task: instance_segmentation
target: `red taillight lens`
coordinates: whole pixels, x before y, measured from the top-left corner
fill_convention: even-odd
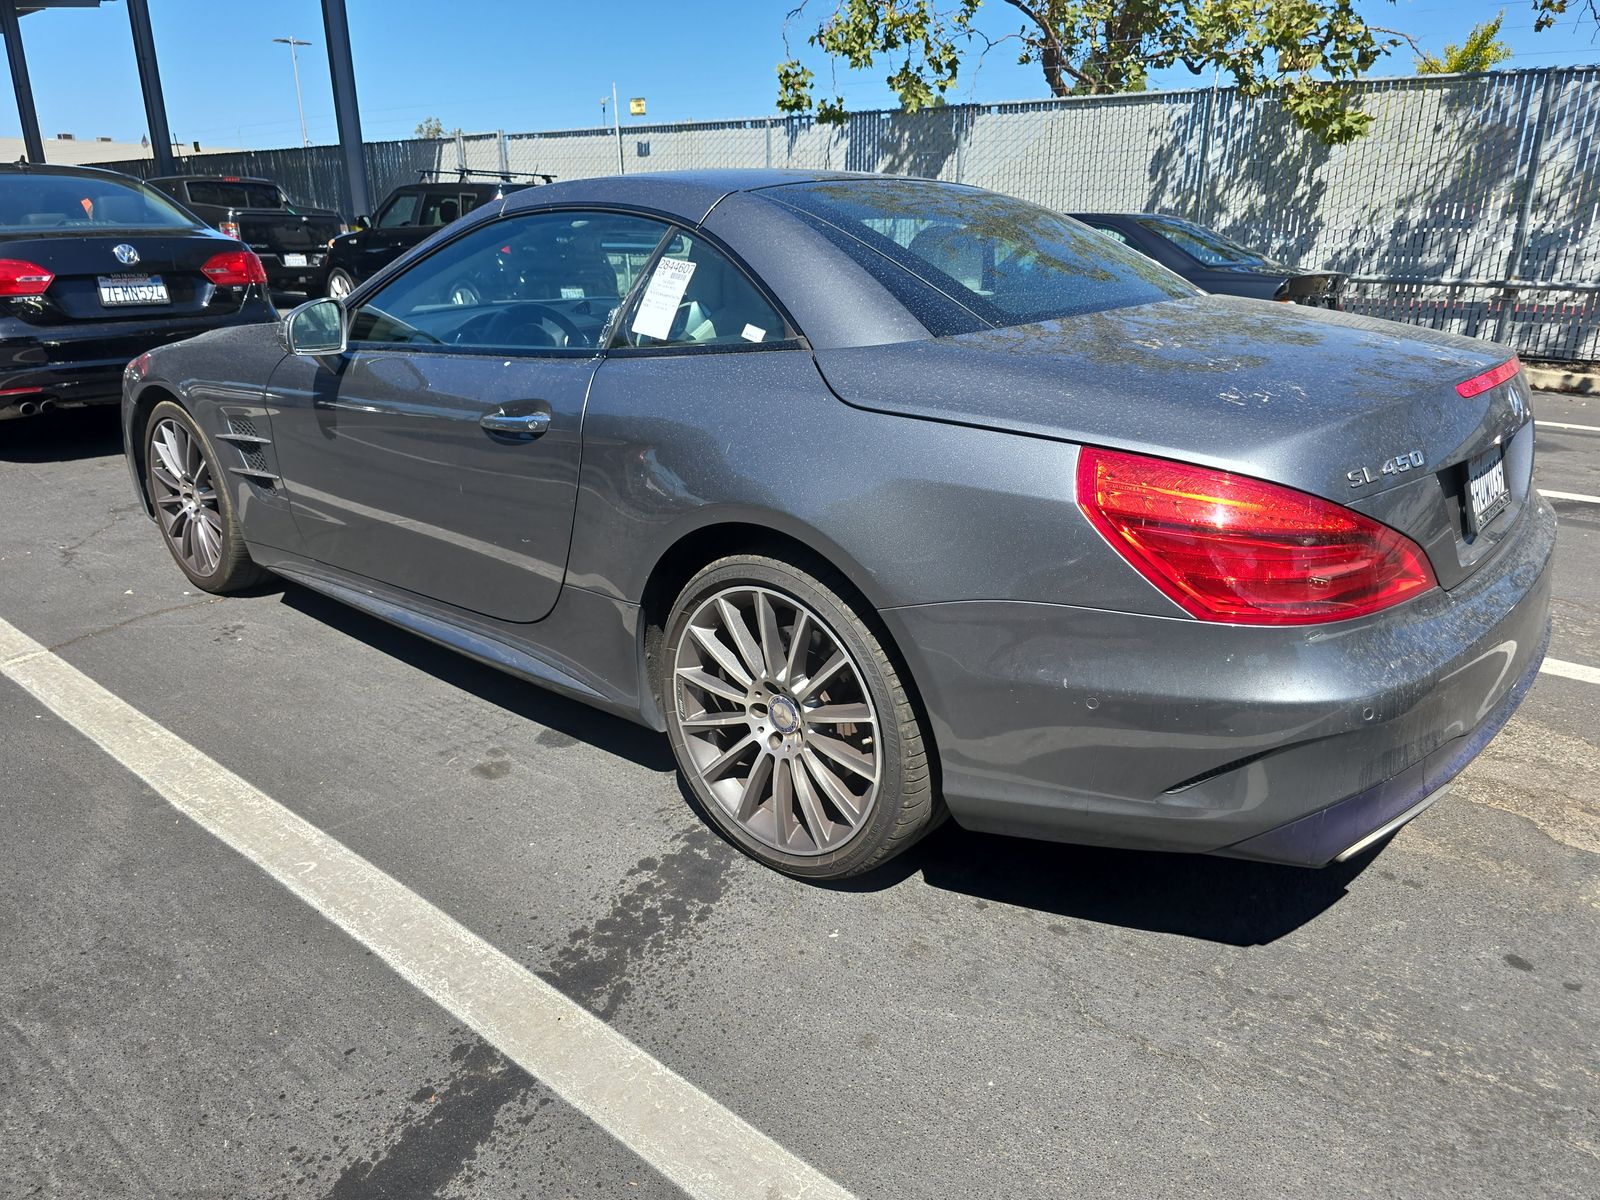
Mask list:
[[[1434,574],[1420,547],[1396,531],[1344,507],[1292,489],[1225,472],[1145,456],[1086,448],[1079,454],[1078,503],[1091,522],[1137,570],[1192,615],[1203,620],[1258,625],[1315,624],[1365,615],[1398,603],[1436,585]]]
[[[1513,356],[1510,360],[1490,370],[1457,384],[1456,389],[1463,398],[1471,398],[1493,388],[1515,376],[1521,368],[1518,356]]]
[[[21,297],[42,295],[53,282],[54,276],[52,272],[31,262],[11,259],[0,259],[0,297]]]
[[[236,240],[240,240],[240,228],[237,222],[229,221],[223,221],[218,225],[219,230],[227,236]]]
[[[239,286],[249,284],[263,284],[267,282],[266,272],[259,258],[250,250],[241,248],[222,252],[209,259],[200,269],[216,286]]]

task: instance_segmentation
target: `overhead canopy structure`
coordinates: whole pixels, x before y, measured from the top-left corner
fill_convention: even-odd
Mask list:
[[[347,202],[352,215],[371,212],[354,78],[345,0],[322,0],[325,34],[340,142],[345,169]],[[0,0],[0,36],[3,36],[28,160],[43,163],[45,158],[19,24],[20,17],[49,8],[100,8],[105,0]],[[125,0],[146,113],[152,152],[158,174],[176,173],[147,0]]]

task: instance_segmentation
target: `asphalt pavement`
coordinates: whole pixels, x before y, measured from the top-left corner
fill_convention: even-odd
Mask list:
[[[800,1161],[858,1197],[1596,1196],[1600,1176],[1600,684],[1547,674],[1454,791],[1373,856],[1322,872],[984,838],[949,825],[885,870],[844,887],[807,886],[757,867],[709,832],[687,805],[663,739],[465,660],[292,585],[224,601],[192,591],[137,508],[110,412],[0,425],[0,618],[494,949]],[[269,1198],[681,1196],[654,1156],[575,1105],[572,1086],[531,1073],[463,1021],[457,995],[426,991],[9,679],[0,681],[0,1197]],[[1600,669],[1600,502],[1561,499],[1552,658]],[[1546,490],[1600,498],[1600,401],[1540,396],[1537,483]],[[714,1132],[703,1122],[667,1131],[687,1146]]]

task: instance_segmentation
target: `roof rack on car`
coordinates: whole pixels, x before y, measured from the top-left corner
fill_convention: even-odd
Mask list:
[[[508,182],[517,179],[531,179],[549,183],[553,182],[556,178],[554,174],[482,170],[460,167],[453,169],[420,169],[419,180],[423,182],[438,182],[450,176],[464,181],[469,176],[483,177]]]

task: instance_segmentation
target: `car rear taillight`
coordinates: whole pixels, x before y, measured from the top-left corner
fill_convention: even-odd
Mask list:
[[[234,221],[224,221],[219,223],[218,228],[225,235],[236,240],[240,240],[240,228],[238,223]]]
[[[239,286],[249,284],[263,284],[267,282],[266,272],[259,258],[250,250],[241,248],[221,252],[208,260],[200,269],[216,286]]]
[[[1514,356],[1506,362],[1456,385],[1457,393],[1464,398],[1471,398],[1495,387],[1515,376],[1521,368],[1518,356]]]
[[[1231,473],[1134,454],[1085,448],[1078,459],[1078,502],[1088,519],[1131,565],[1190,614],[1202,620],[1257,625],[1301,625],[1341,620],[1377,612],[1436,586],[1433,571],[1420,547],[1398,532],[1348,508],[1296,490]]]
[[[54,280],[53,272],[26,260],[0,259],[0,297],[28,297],[42,295]]]

